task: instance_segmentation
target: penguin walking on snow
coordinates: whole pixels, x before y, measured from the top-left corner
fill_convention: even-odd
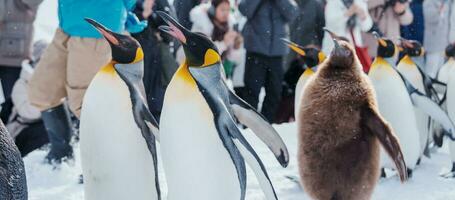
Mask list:
[[[455,119],[455,44],[450,44],[446,49],[446,55],[448,59],[446,63],[442,66],[440,71],[438,75],[440,81],[447,83],[446,100],[447,112],[452,119]],[[449,178],[455,178],[455,142],[450,140],[449,145],[450,155],[452,163],[452,167],[451,171],[443,176]]]
[[[326,58],[325,54],[321,51],[315,48],[306,48],[286,39],[282,39],[285,44],[299,55],[304,62],[304,72],[300,76],[298,80],[297,84],[295,88],[294,111],[294,115],[297,121],[298,109],[300,106],[302,96],[304,91],[303,90],[308,80],[314,75],[318,65],[322,63]]]
[[[432,93],[426,87],[424,84],[426,76],[423,76],[424,72],[421,68],[424,61],[418,59],[423,59],[424,54],[424,50],[422,46],[419,42],[415,41],[410,41],[402,39],[401,42],[401,47],[403,52],[405,56],[401,59],[397,66],[398,71],[420,92],[430,97]],[[430,120],[429,116],[419,109],[414,105],[414,109],[416,117],[419,132],[420,144],[420,155],[423,155],[427,149],[429,144],[430,126]]]
[[[182,64],[174,75],[166,91],[160,122],[161,142],[161,150],[168,188],[168,200],[175,200],[245,200],[246,178],[245,160],[253,170],[268,200],[277,200],[275,191],[263,164],[254,150],[236,126],[236,120],[250,128],[269,147],[283,167],[287,166],[289,159],[288,151],[282,140],[273,127],[259,114],[250,106],[228,89],[221,73],[222,67],[219,53],[213,43],[204,35],[191,32],[183,27],[174,19],[165,13],[157,12],[169,26],[161,26],[160,29],[179,40],[182,44],[187,60]]]
[[[380,143],[383,146],[396,165],[401,181],[405,181],[407,177],[405,161],[398,141],[391,128],[379,113],[376,103],[373,87],[365,74],[352,46],[348,42],[334,40],[336,46],[326,61],[321,64],[315,75],[307,84],[300,109],[300,118],[305,120],[298,120],[299,140],[298,154],[301,179],[305,190],[312,198],[322,200],[339,199],[362,200],[370,198],[379,177],[380,168],[379,163]]]
[[[111,46],[112,54],[112,61],[102,68],[96,75],[89,86],[84,98],[82,109],[80,127],[80,142],[82,167],[84,178],[85,200],[99,200],[103,199],[116,200],[132,199],[139,200],[157,200],[161,199],[158,177],[156,145],[155,141],[158,137],[158,126],[157,122],[150,112],[146,103],[144,88],[142,81],[143,73],[143,52],[138,42],[131,37],[114,33],[91,19],[85,19],[101,33]]]
[[[0,199],[5,200],[27,200],[28,198],[26,177],[24,165],[21,155],[13,140],[1,120],[0,121]]]
[[[410,176],[420,156],[420,144],[419,135],[413,105],[404,83],[398,72],[394,68],[394,56],[397,52],[397,49],[395,45],[392,41],[377,36],[378,44],[377,56],[372,64],[368,75],[375,89],[379,110],[382,115],[390,124],[402,144],[402,148],[404,156],[408,169],[408,175]],[[381,165],[385,168],[391,168],[394,164],[385,156],[385,152],[382,151],[381,156]]]

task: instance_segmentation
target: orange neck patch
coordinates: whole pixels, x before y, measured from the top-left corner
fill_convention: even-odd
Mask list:
[[[101,73],[111,75],[115,75],[116,73],[115,69],[114,68],[114,64],[116,64],[112,61],[108,63],[108,64],[101,68],[102,69],[98,72]]]
[[[409,65],[413,65],[414,63],[411,58],[411,57],[407,55],[403,57],[401,61],[402,62],[405,64]]]
[[[180,66],[176,72],[175,76],[179,79],[185,82],[185,84],[191,85],[192,86],[196,86],[196,83],[194,79],[190,73],[189,71],[187,61],[183,62],[181,66]]]

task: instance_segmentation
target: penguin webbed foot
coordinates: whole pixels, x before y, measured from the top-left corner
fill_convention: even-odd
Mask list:
[[[445,134],[439,134],[441,135],[437,134],[433,134],[433,140],[435,145],[440,148],[441,146],[442,148],[443,142],[443,135]]]
[[[407,174],[408,178],[412,178],[413,174],[413,170],[409,168],[407,168]]]
[[[441,175],[441,177],[449,179],[449,178],[451,179],[455,178],[455,162],[453,163],[452,164],[452,168],[450,172],[446,173]]]

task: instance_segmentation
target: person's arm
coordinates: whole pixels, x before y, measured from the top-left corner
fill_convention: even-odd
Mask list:
[[[367,5],[368,3],[368,10],[371,10],[381,6],[385,6],[386,2],[386,0],[368,0]]]
[[[128,11],[130,11],[135,8],[136,2],[136,0],[123,0],[125,6]]]
[[[362,19],[359,18],[357,19],[359,23],[360,27],[363,32],[367,32],[368,31],[372,28],[373,24],[373,21],[368,11],[368,6],[366,1],[364,0],[355,0],[356,3],[363,12],[364,18]]]
[[[244,15],[247,19],[249,19],[253,18],[256,11],[258,9],[261,2],[265,0],[241,0],[238,7],[239,7],[239,9],[240,13]]]
[[[276,5],[278,10],[283,17],[287,22],[291,22],[298,16],[299,10],[299,9],[295,1],[293,0],[275,0],[275,5]]]
[[[397,2],[394,8],[394,11],[398,18],[400,25],[406,26],[407,25],[411,24],[413,20],[413,14],[409,7],[409,3],[404,3],[404,4]],[[399,9],[397,9],[397,7],[402,7]]]
[[[20,116],[29,120],[33,120],[41,118],[40,117],[40,111],[34,106],[32,106],[29,100],[28,95],[27,89],[28,87],[27,82],[22,78],[20,78],[15,84],[12,91],[11,97],[14,104],[14,106]]]

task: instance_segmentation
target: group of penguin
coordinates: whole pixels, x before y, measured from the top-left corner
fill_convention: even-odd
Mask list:
[[[455,127],[452,119],[455,119],[455,70],[455,44],[449,44],[446,50],[447,61],[441,68],[436,79],[432,78],[424,72],[423,65],[424,48],[419,42],[401,39],[401,45],[397,46],[389,39],[383,38],[375,33],[378,43],[377,56],[372,64],[371,69],[367,74],[374,87],[380,113],[390,124],[400,141],[407,167],[408,176],[412,176],[412,172],[421,161],[423,155],[430,157],[430,148],[432,144],[441,147],[444,135],[448,139],[451,159],[453,165],[451,172],[441,176],[448,178],[455,178],[455,154],[454,133]],[[296,121],[299,122],[299,111],[304,91],[304,86],[314,75],[318,67],[325,60],[325,55],[314,48],[306,48],[287,40],[283,41],[299,55],[304,62],[309,63],[304,65],[305,70],[297,83],[295,101],[295,111]],[[386,177],[384,168],[391,168],[392,164],[386,156],[381,156],[382,176]],[[404,56],[397,65],[395,60],[399,52]],[[344,39],[331,33],[335,38]]]
[[[158,175],[158,142],[168,190],[167,200],[222,200],[245,199],[247,182],[246,163],[252,169],[267,199],[274,200],[278,198],[265,166],[236,124],[242,124],[251,129],[260,140],[265,143],[282,167],[287,167],[290,158],[286,145],[277,132],[265,118],[228,88],[222,70],[221,58],[215,45],[204,35],[189,31],[164,12],[158,12],[168,26],[161,26],[160,30],[176,38],[182,45],[187,59],[178,69],[166,90],[161,117],[159,121],[149,112],[143,82],[143,52],[138,42],[130,36],[115,33],[92,19],[85,20],[101,33],[111,46],[112,60],[97,73],[85,94],[80,123],[80,147],[86,200],[121,199],[152,200],[163,199],[160,187],[161,179]],[[378,36],[378,56],[366,76],[351,44],[327,30],[332,36],[335,46],[329,57],[314,48],[304,48],[288,40],[283,41],[307,63],[296,87],[295,111],[298,128],[298,150],[299,172],[304,189],[312,198],[324,200],[355,199],[369,199],[380,175],[380,168],[389,168],[394,166],[401,181],[407,180],[423,154],[427,155],[430,143],[438,143],[444,135],[453,140],[454,125],[451,118],[455,116],[455,85],[455,45],[447,48],[448,61],[442,68],[437,81],[426,75],[421,68],[422,46],[416,42],[403,40],[400,49],[406,54],[396,67],[393,60],[399,49],[392,41]],[[22,200],[27,198],[25,171],[20,155],[2,125],[0,133],[0,198],[5,199]],[[455,164],[455,143],[450,140],[451,159]],[[433,127],[442,129],[432,137]],[[380,151],[381,144],[385,152]],[[448,176],[454,176],[454,170]]]

